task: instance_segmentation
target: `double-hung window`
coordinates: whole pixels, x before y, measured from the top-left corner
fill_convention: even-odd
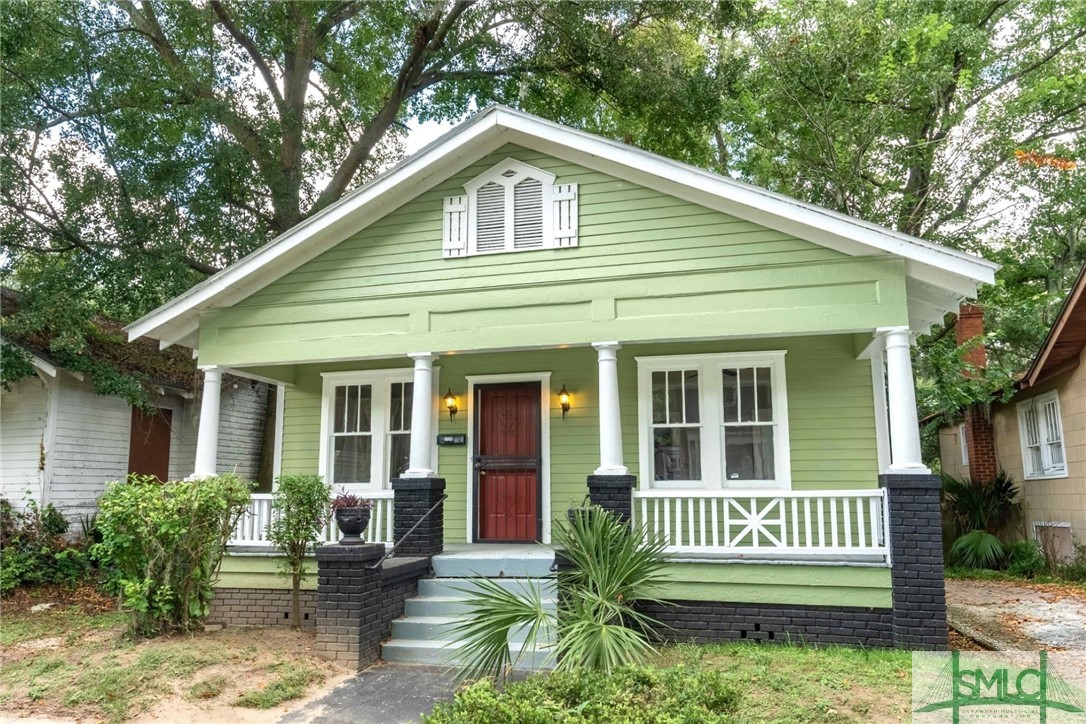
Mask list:
[[[381,489],[387,487],[390,480],[400,476],[408,467],[414,390],[411,370],[382,370],[374,371],[324,374],[319,472],[329,484],[345,489]]]
[[[639,408],[642,479],[659,488],[789,488],[790,482],[784,352],[751,353],[638,358],[639,378]]]
[[[1058,393],[1053,391],[1030,398],[1017,405],[1024,473],[1026,478],[1039,478],[1062,477],[1067,475]]]

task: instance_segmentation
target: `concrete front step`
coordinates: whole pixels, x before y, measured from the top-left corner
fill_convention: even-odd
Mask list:
[[[436,596],[468,598],[471,592],[478,588],[477,579],[467,578],[436,578],[419,580],[418,596]],[[521,595],[527,595],[532,592],[545,598],[555,598],[557,590],[556,580],[552,578],[491,578],[487,580],[505,589]]]
[[[458,642],[452,643],[437,641],[405,639],[401,640],[393,639],[382,646],[382,656],[385,661],[396,663],[419,664],[445,666],[455,666],[464,664],[462,655],[457,650],[463,645]],[[553,667],[552,657],[547,650],[536,649],[522,652],[522,645],[518,643],[510,643],[510,655],[516,661],[514,668],[518,670],[535,670]]]
[[[392,633],[392,641],[409,640],[427,640],[447,643],[457,635],[453,629],[467,619],[457,616],[417,616],[399,619],[393,622]],[[547,627],[537,632],[536,640],[537,645],[553,644],[556,639],[553,628]],[[528,633],[528,626],[511,629],[509,637],[510,642],[523,642]]]
[[[407,618],[438,616],[457,616],[461,617],[472,612],[467,599],[463,594],[458,596],[422,596],[405,600],[405,614]],[[556,601],[552,598],[543,598],[542,603],[544,610],[552,613],[556,611]]]

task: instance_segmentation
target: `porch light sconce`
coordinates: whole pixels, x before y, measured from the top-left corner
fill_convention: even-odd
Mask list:
[[[571,407],[571,395],[564,384],[562,388],[558,393],[558,397],[562,411],[563,420],[565,419]]]
[[[458,411],[458,408],[456,404],[456,396],[451,391],[450,387],[444,398],[444,402],[450,416],[450,421],[454,418]]]

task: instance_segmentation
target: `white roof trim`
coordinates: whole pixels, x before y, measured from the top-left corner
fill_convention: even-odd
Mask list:
[[[57,367],[44,359],[20,347],[21,350],[28,355],[30,363],[34,367],[40,372],[50,377],[57,377]],[[5,345],[10,344],[6,339],[0,336],[0,345]]]
[[[889,254],[905,259],[907,275],[957,298],[974,296],[977,284],[993,283],[998,264],[810,204],[502,106],[491,106],[380,176],[286,232],[249,255],[126,327],[130,340],[146,335],[170,344],[183,339],[192,346],[201,311],[230,306],[354,234],[388,212],[507,143],[525,145],[748,220],[851,255]]]

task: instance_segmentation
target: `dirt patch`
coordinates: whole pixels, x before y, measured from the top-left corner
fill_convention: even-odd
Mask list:
[[[986,649],[971,638],[951,628],[948,631],[948,641],[950,650],[969,651],[984,651]]]
[[[948,616],[963,622],[997,644],[1002,649],[1086,650],[1086,593],[1073,587],[1050,584],[1037,584],[988,581],[950,580],[946,582]]]
[[[0,647],[0,706],[8,717],[154,722],[230,722],[238,724],[269,720],[322,694],[352,673],[316,655],[313,633],[285,628],[235,629],[134,641],[125,636],[125,617],[116,613],[86,615],[75,604],[63,610],[4,615],[5,641]],[[258,702],[264,709],[242,708],[235,705],[243,695]]]

